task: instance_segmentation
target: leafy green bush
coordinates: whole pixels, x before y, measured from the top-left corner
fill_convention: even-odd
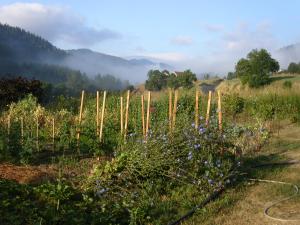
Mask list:
[[[133,138],[127,142],[122,151],[116,152],[116,156],[112,161],[95,168],[87,188],[92,190],[105,201],[112,200],[122,208],[126,208],[130,214],[129,224],[166,224],[192,206],[194,201],[199,201],[213,191],[222,187],[225,183],[230,181],[226,178],[230,172],[236,165],[234,154],[235,148],[230,137],[226,132],[222,134],[218,131],[216,120],[212,117],[211,128],[205,128],[202,126],[197,130],[186,121],[184,126],[178,126],[174,132],[169,133],[168,126],[161,126],[156,130],[152,130],[149,134],[147,140]]]
[[[287,80],[283,83],[283,87],[287,89],[291,89],[292,87],[292,82],[288,80]]]
[[[233,119],[235,119],[237,115],[238,114],[242,113],[244,109],[245,101],[243,98],[238,96],[238,94],[233,94],[231,95],[225,95],[225,97],[223,99],[224,110],[226,115],[232,115]]]

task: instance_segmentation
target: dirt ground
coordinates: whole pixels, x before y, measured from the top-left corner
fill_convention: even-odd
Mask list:
[[[38,166],[18,166],[11,164],[3,163],[1,164],[0,165],[0,178],[11,180],[14,180],[20,183],[26,184],[41,183],[47,180],[50,180],[54,178],[55,174],[54,168],[48,165]]]

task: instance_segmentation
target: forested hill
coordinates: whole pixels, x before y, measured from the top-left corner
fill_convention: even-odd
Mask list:
[[[8,25],[4,25],[0,23],[0,78],[3,77],[9,78],[22,76],[21,77],[32,79],[33,78],[52,85],[55,90],[62,94],[66,94],[71,93],[75,94],[84,89],[88,91],[93,91],[97,89],[120,90],[128,87],[129,85],[128,81],[123,81],[114,77],[114,76],[107,74],[101,74],[101,70],[92,78],[88,77],[85,73],[76,68],[72,68],[64,63],[66,59],[72,57],[70,52],[59,49],[46,40],[17,27],[12,27]]]
[[[139,83],[144,82],[147,76],[148,71],[152,69],[173,69],[172,66],[165,64],[142,58],[129,60],[124,58],[101,53],[86,49],[63,50],[56,47],[46,40],[40,37],[26,31],[20,28],[4,25],[0,23],[0,60],[1,72],[12,73],[11,69],[15,63],[20,64],[45,64],[67,68],[86,74],[89,78],[94,78],[99,74],[105,75],[109,74],[121,80],[128,80],[132,82]]]
[[[8,25],[4,25],[0,23],[0,59],[6,61],[11,61],[19,63],[30,63],[57,63],[68,55],[66,52],[55,47],[51,43],[44,39],[40,37],[30,33],[20,28],[16,27],[12,27]]]

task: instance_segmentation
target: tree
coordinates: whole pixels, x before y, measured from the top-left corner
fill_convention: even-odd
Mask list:
[[[204,80],[209,80],[210,78],[210,74],[206,73],[208,74],[206,74],[203,76]]]
[[[270,82],[270,77],[273,72],[277,72],[279,69],[279,64],[276,60],[271,57],[270,53],[269,53],[264,49],[259,50],[259,51],[255,49],[256,50],[253,50],[248,54],[246,59],[243,58],[239,60],[235,68],[235,72],[237,77],[241,80],[243,84],[247,84],[251,87],[258,87],[262,85],[264,85]]]
[[[298,63],[291,62],[293,63],[290,63],[288,67],[287,72],[292,73],[300,73],[300,63],[296,64]]]
[[[227,76],[227,80],[231,80],[235,78],[236,78],[236,74],[233,72],[228,72]]]
[[[190,70],[185,70],[185,71],[177,76],[178,84],[179,86],[189,88],[193,85],[193,82],[197,80],[196,75]]]
[[[148,73],[148,80],[146,80],[145,87],[148,90],[158,91],[166,87],[168,87],[176,89],[180,87],[190,88],[193,84],[193,82],[197,80],[196,75],[190,70],[185,70],[184,72],[170,73],[169,71],[165,70],[164,69],[161,73],[159,70],[150,70]]]
[[[0,107],[4,107],[12,102],[15,102],[20,100],[26,96],[26,95],[31,94],[37,97],[38,97],[40,101],[44,96],[44,94],[43,83],[38,80],[29,80],[25,78],[19,77],[15,78],[1,78],[0,81]]]
[[[165,87],[166,87],[167,83],[167,78],[168,78],[167,74],[164,73],[159,71],[160,70],[150,70],[147,75],[148,77],[148,79],[146,81],[145,86],[147,90],[156,91],[160,90]]]
[[[174,75],[176,74],[170,74],[167,81],[167,85],[169,88],[176,89],[180,87],[179,81],[178,80],[176,76]]]

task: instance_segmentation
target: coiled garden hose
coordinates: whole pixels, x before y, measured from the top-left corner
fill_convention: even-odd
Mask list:
[[[269,213],[268,213],[271,208],[280,203],[291,199],[297,196],[299,192],[299,190],[298,186],[292,183],[286,182],[276,181],[272,180],[256,179],[248,179],[246,180],[258,182],[271,183],[284,185],[288,185],[293,187],[295,191],[294,192],[293,194],[288,197],[275,201],[269,204],[264,210],[264,215],[270,219],[277,221],[284,222],[296,222],[296,221],[300,222],[300,219],[284,219],[277,217],[269,215]]]

